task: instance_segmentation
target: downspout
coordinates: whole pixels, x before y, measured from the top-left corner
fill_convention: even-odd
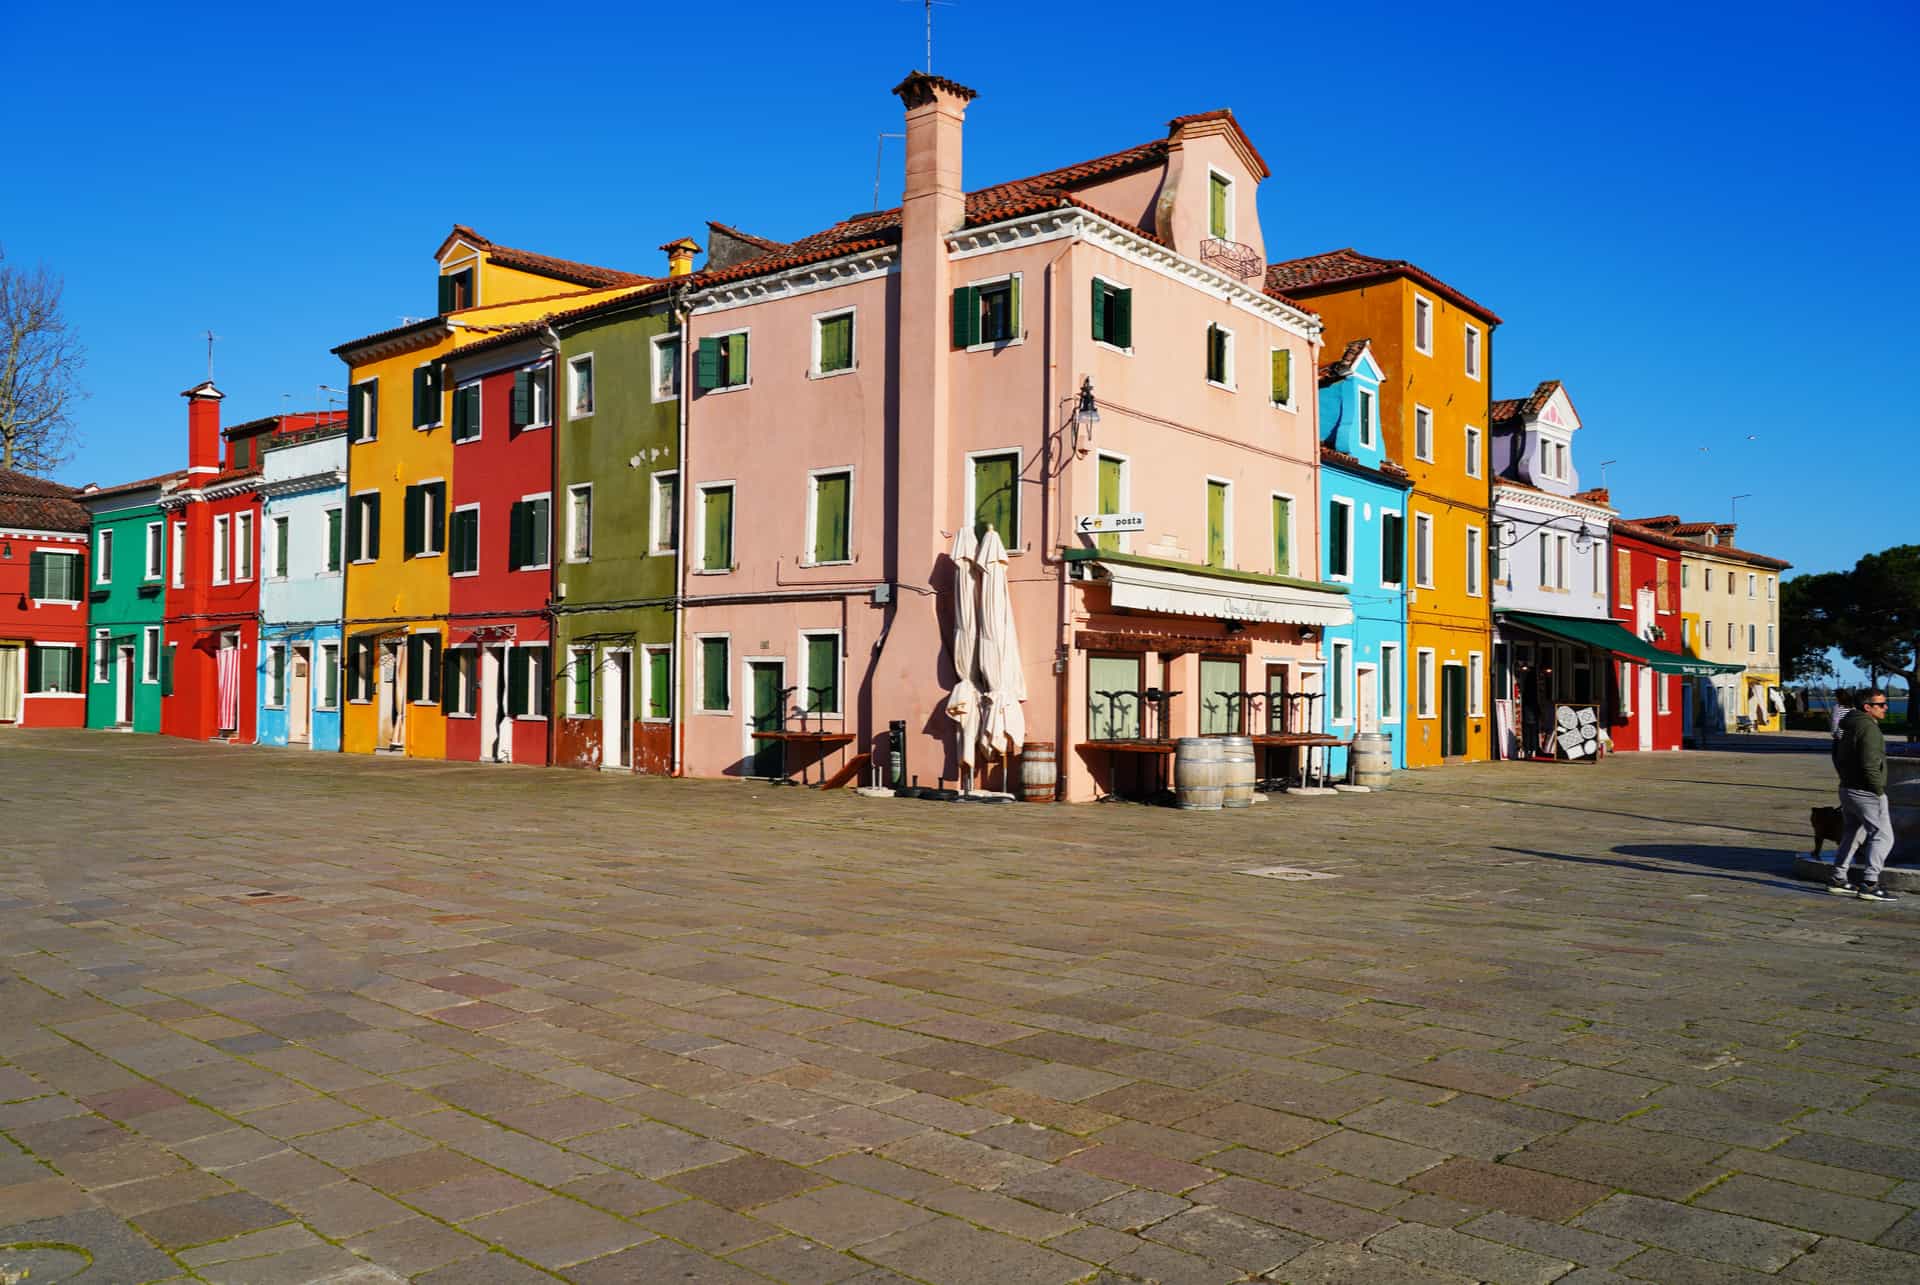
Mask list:
[[[558,550],[565,491],[560,486],[560,439],[562,424],[557,405],[562,387],[561,370],[562,358],[560,337],[548,319],[543,326],[544,334],[551,346],[553,363],[550,379],[553,427],[550,432],[551,491],[557,492],[550,506],[551,523],[549,567],[550,585],[545,616],[549,631],[549,675],[560,672],[558,657],[557,616],[553,609],[558,598],[562,559],[551,552]],[[548,766],[558,766],[558,730],[561,720],[556,693],[549,691],[545,734]]]
[[[1057,568],[1056,651],[1053,669],[1056,693],[1055,802],[1065,801],[1072,758],[1065,743],[1068,733],[1071,656],[1069,563],[1050,551],[1063,548],[1068,535],[1064,529],[1064,480],[1074,461],[1068,451],[1057,477],[1045,479],[1044,475],[1065,431],[1056,425],[1060,400],[1058,396],[1059,334],[1049,334],[1049,354],[1043,398],[1048,418],[1043,458],[1043,502],[1051,506],[1055,537],[1041,548],[1042,564]],[[1055,330],[1059,298],[1058,265],[1079,241],[1076,235],[1046,264],[1047,306],[1046,323],[1050,331]],[[1065,305],[1071,310],[1071,299]]]
[[[694,311],[685,293],[669,296],[669,317],[680,327],[678,396],[676,400],[677,434],[675,465],[675,487],[676,519],[672,646],[674,661],[673,733],[669,741],[669,777],[682,776],[685,757],[685,742],[687,726],[686,679],[690,663],[685,644],[685,598],[687,590],[688,490],[687,458],[692,387],[692,346],[690,321]]]

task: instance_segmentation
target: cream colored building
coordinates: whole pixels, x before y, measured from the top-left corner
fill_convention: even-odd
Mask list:
[[[1782,731],[1784,704],[1780,689],[1779,580],[1790,563],[1736,547],[1734,523],[1684,523],[1675,515],[1636,520],[1640,524],[1698,547],[1682,557],[1681,600],[1687,648],[1702,659],[1745,666],[1742,672],[1691,681],[1686,708],[1689,729],[1738,730],[1745,718],[1753,730]]]

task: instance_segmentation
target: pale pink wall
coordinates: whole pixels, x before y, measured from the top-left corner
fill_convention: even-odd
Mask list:
[[[1095,208],[1151,232],[1154,228],[1155,208],[1165,174],[1164,167],[1156,167],[1076,189],[1076,196]]]
[[[1257,212],[1257,182],[1224,132],[1193,135],[1190,125],[1169,158],[1168,191],[1162,195],[1162,207],[1172,200],[1172,219],[1164,226],[1156,226],[1156,232],[1171,236],[1173,246],[1186,256],[1199,258],[1201,241],[1209,236],[1209,165],[1233,180],[1234,226],[1230,239],[1253,249],[1265,263],[1264,241]],[[1249,282],[1259,289],[1258,277]]]

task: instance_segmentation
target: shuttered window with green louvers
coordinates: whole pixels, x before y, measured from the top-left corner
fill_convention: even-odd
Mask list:
[[[1383,513],[1381,520],[1381,579],[1383,584],[1398,585],[1404,581],[1405,546],[1404,517],[1394,513]]]
[[[479,509],[465,508],[451,514],[449,532],[449,574],[468,574],[478,572],[479,550]]]
[[[701,570],[721,573],[733,568],[733,508],[734,490],[730,485],[702,488],[702,525]]]
[[[348,437],[351,442],[371,441],[377,439],[378,399],[378,378],[351,384],[348,399]]]
[[[469,268],[461,271],[442,275],[439,279],[438,309],[441,314],[473,306],[473,286],[474,270]]]
[[[811,561],[817,564],[848,561],[850,557],[850,504],[851,472],[836,472],[818,475],[814,479],[814,519]]]
[[[700,642],[701,708],[707,711],[726,711],[730,706],[729,644],[727,638],[701,638]]]
[[[1231,236],[1230,204],[1231,200],[1231,181],[1224,176],[1213,173],[1210,177],[1209,235],[1217,239],[1225,239]]]
[[[841,711],[839,680],[840,666],[838,634],[810,634],[805,637],[806,682],[808,689],[804,708],[815,714],[838,715]]]
[[[510,532],[509,565],[511,569],[539,569],[548,565],[550,542],[550,501],[546,496],[515,502],[510,513]]]
[[[1227,565],[1228,551],[1228,506],[1229,490],[1227,482],[1209,480],[1207,484],[1207,565],[1213,567],[1223,567]]]
[[[529,713],[527,697],[531,670],[531,648],[513,647],[508,652],[507,713],[509,717],[518,717]]]
[[[571,701],[568,713],[579,716],[590,716],[593,712],[593,676],[595,665],[595,650],[591,646],[568,649],[568,676],[571,681]]]
[[[1099,457],[1098,496],[1099,514],[1104,515],[1121,513],[1125,461],[1116,457],[1103,455]],[[1096,537],[1096,546],[1107,551],[1118,551],[1120,547],[1120,535],[1116,533],[1103,533]]]
[[[469,383],[455,388],[453,403],[453,423],[451,437],[454,442],[463,442],[478,439],[481,434],[481,386],[477,383]]]
[[[1352,574],[1351,545],[1352,505],[1333,500],[1328,507],[1328,551],[1327,570],[1329,575],[1338,579],[1350,579]]]
[[[1276,495],[1272,500],[1273,517],[1274,573],[1280,575],[1292,575],[1291,548],[1291,500]]]
[[[357,561],[375,560],[379,557],[380,495],[376,492],[350,497],[347,511],[347,544],[349,556]]]
[[[1131,290],[1096,278],[1092,283],[1092,298],[1093,340],[1129,350],[1132,346],[1131,329]]]
[[[1217,325],[1209,324],[1206,334],[1206,378],[1215,384],[1229,385],[1232,381],[1231,334]]]
[[[1292,353],[1290,349],[1274,349],[1271,354],[1271,400],[1276,405],[1286,406],[1292,404]]]
[[[442,418],[440,388],[440,375],[437,365],[430,364],[416,367],[413,373],[413,423],[416,428],[424,428],[439,424]]]
[[[160,658],[160,693],[162,697],[171,696],[174,692],[174,678],[175,650],[172,644],[164,649]]]
[[[704,391],[745,386],[749,381],[749,337],[746,331],[700,340],[696,355],[696,386]]]
[[[854,313],[847,312],[823,318],[818,321],[818,374],[828,374],[853,368]]]
[[[997,531],[1009,553],[1018,548],[1019,524],[1017,485],[1018,455],[1011,452],[973,458],[973,504],[976,535],[983,535],[990,529]]]
[[[656,720],[671,719],[673,682],[671,650],[666,648],[648,648],[645,654],[646,672],[646,718]]]
[[[29,597],[34,600],[45,601],[77,602],[81,595],[81,554],[36,550],[29,557]]]
[[[1021,277],[1017,274],[997,281],[959,287],[954,291],[952,311],[952,346],[959,349],[1010,342],[1019,336],[1021,321]]]

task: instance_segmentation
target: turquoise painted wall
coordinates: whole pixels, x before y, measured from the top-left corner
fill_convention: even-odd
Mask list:
[[[161,690],[158,653],[148,657],[148,647],[157,649],[164,612],[169,541],[167,521],[158,505],[159,485],[127,493],[82,501],[93,513],[93,580],[89,587],[89,640],[87,656],[87,727],[128,729],[156,734],[160,727]],[[128,643],[133,647],[131,721],[126,720],[119,650]],[[148,575],[147,544],[149,526],[159,530],[157,574]],[[111,532],[111,566],[97,564],[103,532]],[[98,651],[102,630],[108,641],[108,663],[102,671]]]

